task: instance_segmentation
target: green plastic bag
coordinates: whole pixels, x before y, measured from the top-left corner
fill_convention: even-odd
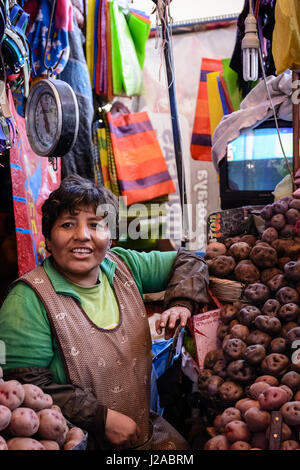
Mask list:
[[[237,81],[238,76],[236,72],[230,68],[230,64],[231,58],[227,58],[222,60],[223,70],[223,77],[225,81],[227,90],[230,98],[233,109],[236,111],[240,109],[240,104],[243,98],[242,93],[238,86]]]
[[[124,15],[121,9],[116,2],[110,2],[110,14],[112,61],[112,70],[113,92],[114,95],[121,95],[125,93],[126,96],[141,95],[143,88],[142,70],[137,55],[132,37]]]
[[[141,18],[129,12],[126,16],[127,23],[133,40],[135,46],[136,52],[141,68],[142,68],[144,63],[145,57],[145,49],[147,40],[149,36],[151,25],[149,22],[145,21]]]

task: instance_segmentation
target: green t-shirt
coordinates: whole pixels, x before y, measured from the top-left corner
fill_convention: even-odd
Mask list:
[[[60,351],[52,334],[47,314],[41,301],[32,289],[26,283],[20,282],[10,291],[0,310],[0,340],[4,343],[6,351],[6,363],[1,365],[4,370],[9,369],[29,367],[41,367],[50,369],[53,374],[53,380],[57,383],[62,384],[67,382]],[[122,258],[129,267],[142,297],[143,293],[158,292],[165,290],[168,276],[177,252],[163,252],[153,251],[149,253],[127,250],[119,247],[111,250]],[[56,292],[75,297],[82,305],[85,300],[80,297],[80,293],[53,268],[51,261],[48,257],[44,263],[45,270]],[[100,265],[102,285],[106,295],[116,297],[112,286],[115,269],[115,263],[107,258]],[[102,305],[105,310],[111,305],[103,301]],[[103,316],[107,318],[107,312],[102,311]]]

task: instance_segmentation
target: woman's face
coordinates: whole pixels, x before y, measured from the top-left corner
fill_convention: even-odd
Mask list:
[[[54,224],[51,231],[51,240],[47,239],[47,245],[52,254],[57,270],[65,277],[73,282],[83,286],[88,286],[95,285],[98,278],[99,266],[105,256],[106,252],[110,245],[110,232],[108,227],[104,222],[102,217],[97,216],[93,206],[79,207],[74,216],[67,211],[62,212]]]

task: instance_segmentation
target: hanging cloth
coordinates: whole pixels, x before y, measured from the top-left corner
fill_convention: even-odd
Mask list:
[[[272,50],[276,68],[277,74],[282,73],[288,69],[293,70],[300,70],[300,28],[299,5],[299,1],[291,0],[277,0],[275,11],[275,26],[273,34],[273,41]]]
[[[204,161],[211,161],[211,134],[210,119],[208,98],[207,77],[209,73],[223,70],[221,61],[216,59],[204,58],[203,57],[201,67],[200,80],[197,99],[193,130],[190,150],[191,150],[192,159]]]

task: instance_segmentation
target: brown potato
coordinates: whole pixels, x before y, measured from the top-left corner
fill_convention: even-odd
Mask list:
[[[298,327],[298,324],[294,322],[287,322],[286,324],[282,326],[281,332],[281,336],[286,339],[289,332],[291,330]]]
[[[216,362],[224,357],[222,349],[216,349],[218,350],[213,350],[208,352],[205,357],[204,360],[204,369],[212,369]]]
[[[234,361],[242,358],[245,351],[247,347],[246,343],[244,343],[241,339],[237,338],[232,338],[227,341],[223,347],[223,349],[225,356],[228,360],[232,360]]]
[[[287,287],[283,287],[277,291],[275,296],[278,301],[283,305],[285,304],[292,303],[298,304],[300,299],[299,295],[296,289],[286,286]]]
[[[254,283],[247,286],[244,292],[244,294],[246,298],[251,304],[260,306],[261,305],[262,305],[271,297],[269,288],[265,285],[261,283]]]
[[[289,367],[290,363],[288,357],[282,354],[281,354],[274,353],[270,354],[262,361],[261,366],[261,370],[264,374],[273,375],[276,377],[280,377],[286,373]]]
[[[218,392],[219,388],[224,381],[221,377],[216,375],[212,375],[212,376],[208,378],[207,383],[207,391],[209,395],[210,396],[214,396],[218,394]]]
[[[248,398],[243,398],[245,399],[238,400],[235,405],[235,406],[241,413],[243,417],[244,415],[244,413],[249,409],[253,407],[255,407],[259,408],[260,406],[259,402],[256,400],[255,400]]]
[[[276,353],[283,354],[286,352],[287,348],[287,346],[285,338],[277,337],[272,340],[270,346],[270,353]]]
[[[207,247],[204,259],[212,259],[216,257],[216,256],[225,255],[226,251],[227,251],[226,246],[222,243],[216,242],[212,242],[208,244]]]
[[[8,447],[6,442],[4,438],[0,435],[0,450],[8,450]]]
[[[288,282],[284,275],[280,273],[278,273],[269,280],[267,281],[267,285],[272,293],[274,293],[276,292],[283,287],[287,286],[288,284]]]
[[[237,317],[240,323],[245,326],[249,327],[253,324],[256,317],[261,314],[261,312],[259,308],[253,305],[246,305],[241,308],[240,308],[237,313]]]
[[[267,411],[261,410],[256,407],[252,407],[247,410],[244,415],[244,418],[250,432],[261,432],[266,430],[270,423],[271,418],[269,413]]]
[[[251,247],[253,247],[254,246],[256,242],[256,238],[255,236],[250,234],[245,234],[247,235],[243,235],[240,239],[241,242],[245,242],[246,243]]]
[[[24,407],[20,407],[12,411],[10,423],[8,429],[9,434],[13,436],[24,437],[29,437],[35,434],[39,427],[39,420],[37,415],[32,409]]]
[[[238,262],[234,270],[234,275],[237,280],[243,283],[248,284],[254,283],[258,281],[260,277],[260,272],[259,270],[254,264],[251,260],[243,260]]]
[[[268,268],[276,266],[278,258],[277,259],[277,254],[276,249],[272,248],[273,244],[278,240],[274,240],[276,241],[272,242],[272,246],[266,246],[262,244],[258,244],[253,247],[251,251],[249,256],[251,260],[258,268],[262,270]]]
[[[237,307],[232,304],[227,304],[223,306],[222,306],[220,310],[220,318],[223,323],[227,325],[228,324],[233,320],[236,319],[237,309]]]
[[[261,272],[260,280],[263,284],[267,284],[269,287],[269,284],[268,283],[276,276],[280,274],[283,274],[281,270],[276,267],[273,267],[265,269]]]
[[[299,320],[300,312],[300,308],[297,304],[293,303],[287,303],[281,307],[278,313],[278,317],[285,322],[294,321],[298,322]]]
[[[226,256],[222,255],[223,256],[218,256],[213,259],[209,265],[209,272],[213,275],[217,277],[224,278],[228,276],[234,269],[236,265],[234,258],[230,256]]]
[[[230,422],[226,424],[225,429],[225,435],[230,442],[242,441],[246,442],[249,441],[251,436],[247,425],[245,422],[239,420],[235,420]]]
[[[239,242],[232,244],[229,249],[229,254],[237,261],[239,261],[243,259],[247,259],[251,250],[251,248],[247,243],[243,242]]]
[[[217,361],[213,367],[213,374],[219,376],[224,379],[225,379],[227,375],[226,368],[227,365],[225,359],[221,359]]]
[[[300,374],[294,371],[289,371],[281,378],[281,383],[284,385],[286,385],[290,388],[295,392],[298,392],[296,391],[300,390]]]
[[[204,450],[228,450],[230,445],[228,439],[223,435],[219,435],[210,439],[206,442],[204,446]]]
[[[300,425],[300,402],[298,401],[293,401],[285,403],[280,409],[281,414],[282,413],[284,421],[289,425],[293,426]]]
[[[280,334],[281,328],[281,324],[280,320],[276,317],[272,316],[260,315],[255,318],[255,319],[254,323],[257,329],[266,333],[270,335],[271,336],[276,336]]]
[[[247,344],[250,345],[261,344],[266,349],[267,349],[272,340],[271,336],[266,333],[262,332],[259,330],[253,330],[249,335],[247,338]]]
[[[296,327],[291,329],[287,332],[286,337],[287,344],[290,346],[292,346],[293,342],[300,339],[300,327],[298,326]]]
[[[262,382],[264,382],[270,385],[271,386],[278,386],[279,384],[279,382],[277,378],[273,376],[269,375],[261,375],[263,376],[259,376],[255,381],[255,383]]]
[[[250,333],[249,329],[247,326],[239,324],[236,324],[232,326],[229,331],[231,337],[233,338],[237,338],[245,342],[247,338]]]
[[[234,407],[230,407],[226,409],[225,409],[220,418],[220,427],[225,427],[227,423],[237,420],[241,420],[241,411]]]
[[[250,365],[255,366],[259,365],[265,357],[266,355],[266,351],[265,349],[262,345],[258,344],[254,344],[247,347],[243,354],[243,359],[245,359]]]
[[[219,395],[223,402],[227,403],[231,403],[236,401],[240,399],[243,395],[243,388],[239,385],[231,381],[226,381],[220,386],[219,391]]]
[[[235,243],[239,242],[241,238],[238,236],[234,236],[236,237],[227,237],[224,242],[225,245],[228,250],[232,244]]]
[[[45,448],[45,450],[60,450],[60,446],[59,445],[56,441],[46,440],[40,440],[40,442]]]
[[[207,369],[201,369],[198,376],[198,388],[199,390],[203,390],[207,388],[207,379],[213,375],[213,373],[211,370]]]
[[[11,419],[11,410],[5,406],[4,405],[0,405],[0,431],[1,431],[6,428],[9,424]]]
[[[229,332],[229,325],[220,324],[218,327],[217,332],[217,337],[222,341]],[[205,368],[207,367],[206,365]]]
[[[300,443],[294,440],[285,440],[287,441],[283,441],[280,446],[280,450],[295,450],[300,449]]]
[[[8,450],[46,450],[44,446],[38,441],[34,439],[27,437],[17,437],[11,439],[7,442],[8,448]]]
[[[23,402],[25,394],[24,390],[22,386],[18,381],[14,380],[6,381],[0,384],[0,405],[3,405],[7,407],[11,410],[13,410],[20,406]]]
[[[279,409],[283,404],[287,402],[288,398],[287,392],[281,388],[279,387],[269,387],[260,394],[258,398],[259,403],[262,410],[270,410],[274,411]]]
[[[231,445],[229,450],[236,450],[240,451],[245,450],[249,450],[251,449],[251,445],[249,443],[242,441],[236,441]]]
[[[236,360],[230,363],[227,368],[227,374],[230,379],[235,382],[243,384],[246,384],[252,381],[253,381],[256,376],[256,374],[255,369],[244,360],[240,359],[241,360]]]
[[[261,240],[265,242],[270,243],[275,240],[278,239],[278,234],[277,230],[273,227],[269,227],[262,233]]]

